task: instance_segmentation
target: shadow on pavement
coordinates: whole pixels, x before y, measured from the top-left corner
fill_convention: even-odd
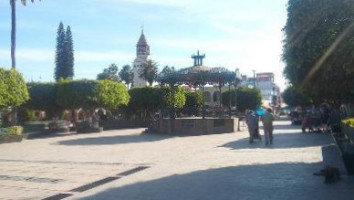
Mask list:
[[[81,199],[99,199],[150,200],[179,200],[183,199],[194,200],[200,199],[207,200],[253,199],[297,199],[349,199],[354,195],[354,191],[346,182],[340,182],[335,185],[324,185],[324,177],[312,175],[323,167],[322,163],[278,163],[276,164],[254,165],[229,167],[198,171],[185,174],[178,174],[154,180],[136,183],[119,187],[111,188],[88,197]]]
[[[105,145],[120,144],[133,143],[154,142],[169,138],[167,136],[150,134],[135,134],[133,135],[125,135],[109,136],[105,136],[93,137],[76,139],[61,141],[57,143],[60,145]]]
[[[249,142],[249,138],[244,138],[236,141],[230,142],[220,146],[221,147],[229,148],[233,150],[245,149],[264,148],[274,148],[272,149],[281,148],[302,148],[307,147],[322,146],[329,145],[333,143],[328,135],[312,134],[289,133],[282,134],[274,134],[273,145],[265,146],[265,139],[263,134],[262,137],[262,141],[255,140],[251,145]]]

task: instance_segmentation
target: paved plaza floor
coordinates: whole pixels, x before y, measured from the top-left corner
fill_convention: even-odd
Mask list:
[[[136,200],[195,200],[272,199],[354,199],[354,182],[352,177],[345,175],[345,170],[330,135],[326,134],[300,134],[300,127],[290,126],[290,121],[276,121],[275,126],[274,145],[266,146],[260,142],[249,144],[246,129],[236,133],[195,136],[185,136],[181,137],[152,134],[140,134],[144,129],[131,129],[108,131],[102,133],[74,135],[41,139],[25,140],[20,143],[0,144],[0,199],[93,199]],[[324,177],[312,175],[319,171],[327,164],[337,167],[342,171],[343,177],[341,181],[335,184],[324,184]]]

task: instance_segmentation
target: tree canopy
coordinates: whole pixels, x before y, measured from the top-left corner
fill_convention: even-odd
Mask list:
[[[65,31],[64,26],[62,22],[60,22],[57,32],[55,62],[56,65],[55,70],[54,77],[56,81],[58,81],[62,78],[67,79],[67,78],[72,79],[74,75],[74,54],[73,43],[72,34],[70,26],[69,25]]]
[[[57,101],[59,105],[66,109],[75,109],[82,108],[86,110],[94,109],[98,108],[115,109],[119,106],[128,104],[129,100],[128,92],[124,84],[108,80],[97,81],[91,80],[87,80],[69,81],[65,80],[60,82],[58,86]]]
[[[354,1],[332,0],[312,1],[314,0],[289,0],[288,5],[288,18],[284,30],[285,34],[283,58],[286,64],[284,71],[286,77],[298,92],[302,92],[315,100],[327,101],[332,102],[337,105],[354,101],[354,22]]]
[[[235,105],[235,96],[237,96],[237,110],[241,111],[242,112],[246,110],[247,109],[251,109],[253,110],[262,105],[262,98],[260,90],[256,88],[250,88],[247,86],[241,86],[236,88],[237,93],[235,95],[235,89],[231,90],[231,105]],[[227,91],[222,93],[222,101],[223,105],[228,106],[229,104],[229,91]]]
[[[29,99],[29,95],[26,84],[21,74],[14,69],[8,70],[7,70],[0,68],[0,109],[6,108],[9,107],[16,107],[24,103]]]
[[[103,72],[97,75],[97,80],[104,80],[119,81],[118,70],[118,68],[116,64],[112,63],[109,67],[104,69]]]
[[[31,109],[36,110],[51,111],[49,112],[60,110],[60,106],[56,103],[57,97],[57,84],[55,83],[29,83],[27,84],[30,97],[30,101],[26,102],[25,107]]]
[[[183,89],[180,87],[178,87],[173,90],[169,87],[165,86],[161,87],[152,87],[146,86],[148,87],[137,87],[129,90],[130,97],[130,101],[127,107],[123,109],[127,110],[130,114],[137,114],[144,118],[152,117],[152,115],[160,109],[168,108],[173,109],[179,109],[183,107],[185,103],[185,95]]]
[[[130,65],[124,65],[119,73],[119,77],[120,77],[122,81],[124,81],[127,86],[128,88],[130,84],[133,83],[134,74],[132,68],[131,69]]]
[[[140,73],[140,78],[142,78],[148,82],[151,87],[153,83],[157,78],[158,72],[158,67],[157,69],[158,64],[154,61],[152,60],[148,60],[146,64],[144,64],[144,65],[139,73]]]
[[[203,96],[201,92],[197,91],[194,92],[185,92],[185,96],[186,100],[185,99],[185,104],[183,107],[183,108],[182,112],[187,114],[190,115],[197,115],[200,108],[201,109],[203,105]]]
[[[284,102],[290,106],[307,106],[312,104],[313,102],[311,98],[307,96],[300,92],[296,91],[296,89],[292,86],[288,86],[284,91],[282,94],[282,95]]]

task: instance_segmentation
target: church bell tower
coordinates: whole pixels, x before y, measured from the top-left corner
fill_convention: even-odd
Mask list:
[[[140,77],[141,72],[147,63],[150,53],[150,47],[147,42],[144,34],[143,29],[140,36],[140,37],[136,46],[136,58],[133,63],[133,70],[134,74],[133,85],[135,87],[144,86],[148,85],[146,80],[145,80],[141,78]]]

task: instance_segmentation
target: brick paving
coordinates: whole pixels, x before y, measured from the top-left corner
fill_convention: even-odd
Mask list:
[[[26,140],[20,143],[0,144],[0,199],[108,199],[141,200],[150,199],[154,200],[173,199],[308,199],[354,199],[354,180],[345,174],[345,169],[330,135],[320,134],[301,134],[299,127],[290,126],[289,121],[276,121],[274,146],[266,146],[258,141],[249,145],[246,130],[229,134],[175,137],[150,134],[140,134],[144,129],[129,129],[92,134],[73,135],[64,137]],[[343,172],[343,179],[338,183],[331,185],[323,184],[324,178],[311,175],[321,169],[328,164],[338,167]]]

